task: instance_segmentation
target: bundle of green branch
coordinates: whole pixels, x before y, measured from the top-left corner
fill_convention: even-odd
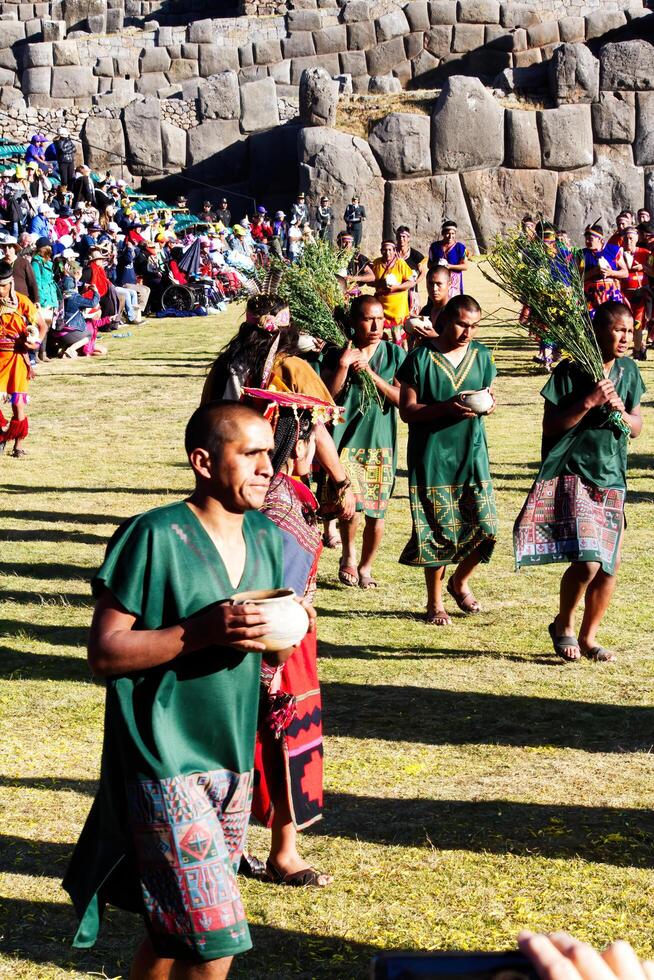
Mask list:
[[[351,257],[349,251],[336,248],[327,242],[319,240],[306,244],[298,260],[290,266],[272,258],[271,267],[281,277],[276,290],[277,294],[289,304],[292,321],[299,331],[341,349],[347,346],[348,339],[335,317],[335,311],[339,310],[345,315],[349,306],[349,300],[344,295],[339,278],[339,273],[346,268]],[[378,391],[370,375],[365,371],[354,376],[354,382],[360,387],[359,411],[364,414],[373,401],[380,402]]]
[[[544,343],[554,346],[596,382],[605,378],[602,357],[593,328],[578,267],[570,255],[556,244],[553,252],[539,238],[528,240],[520,230],[514,230],[505,239],[498,236],[480,268],[485,277],[528,309],[529,315],[520,317],[517,323]],[[621,432],[629,434],[630,430],[618,411],[609,413],[609,421]],[[486,263],[492,269],[494,276],[485,267]]]

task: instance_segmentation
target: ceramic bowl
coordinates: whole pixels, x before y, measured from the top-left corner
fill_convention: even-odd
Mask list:
[[[479,415],[487,414],[493,406],[493,398],[488,387],[477,391],[467,391],[461,392],[459,396],[462,403]]]
[[[405,321],[404,326],[405,331],[408,335],[412,335],[415,331],[415,326],[431,327],[431,321],[429,317],[424,316],[411,316]]]
[[[308,630],[309,620],[307,612],[296,600],[295,592],[291,589],[278,589],[274,590],[260,590],[238,593],[232,597],[232,602],[237,605],[252,604],[260,607],[269,620],[269,632],[260,639],[268,651],[274,652],[287,649],[296,645],[303,639]]]

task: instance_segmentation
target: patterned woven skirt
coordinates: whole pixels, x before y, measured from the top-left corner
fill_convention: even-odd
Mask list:
[[[614,574],[624,522],[625,490],[620,488],[602,489],[586,483],[573,474],[535,482],[514,525],[514,545],[517,567],[562,562],[599,562],[606,574]]]

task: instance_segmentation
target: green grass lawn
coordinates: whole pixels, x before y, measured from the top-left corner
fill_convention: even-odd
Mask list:
[[[284,889],[244,881],[242,889],[256,947],[233,967],[235,978],[365,977],[370,956],[377,948],[507,948],[523,926],[544,930],[562,926],[597,944],[621,935],[652,956],[654,731],[651,579],[654,571],[654,428],[646,394],[644,433],[633,447],[623,568],[601,640],[621,653],[618,665],[564,664],[553,658],[546,629],[555,607],[560,567],[513,572],[511,526],[538,467],[543,377],[532,362],[534,348],[524,340],[489,327],[479,338],[496,347],[498,410],[487,423],[502,535],[493,560],[478,576],[476,590],[486,611],[471,620],[455,615],[453,628],[439,631],[420,622],[425,596],[420,572],[396,564],[410,527],[404,461],[389,515],[383,553],[375,571],[382,588],[370,593],[338,586],[336,553],[323,554],[318,598],[321,675],[324,697],[326,785],[325,819],[303,839],[305,856],[337,879],[326,891]],[[141,928],[137,918],[109,909],[99,944],[88,952],[70,948],[76,920],[59,882],[95,791],[102,742],[103,688],[91,680],[85,660],[85,640],[91,614],[89,580],[114,529],[124,518],[187,494],[191,481],[182,446],[184,424],[197,404],[208,361],[238,323],[235,310],[217,318],[147,322],[126,339],[111,339],[109,357],[46,366],[34,382],[28,459],[0,458],[0,707],[2,832],[0,858],[0,977],[17,978],[125,977]],[[499,297],[474,269],[466,283],[488,312],[502,304]],[[255,827],[249,839],[254,852],[265,856],[267,834]],[[653,370],[645,364],[644,379],[654,392]]]

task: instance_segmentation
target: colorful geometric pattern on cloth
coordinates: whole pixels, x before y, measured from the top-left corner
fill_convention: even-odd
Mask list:
[[[138,863],[145,909],[153,932],[174,937],[196,952],[209,945],[238,946],[248,935],[246,920],[236,881],[236,872],[243,849],[251,807],[252,772],[238,774],[225,769],[158,780],[139,779],[128,784],[128,812]]]
[[[413,533],[400,558],[402,564],[435,566],[458,562],[469,555],[479,545],[483,545],[482,561],[488,561],[494,547],[498,526],[493,490],[490,481],[485,481],[476,486],[468,484],[452,486],[410,487],[409,495],[413,521]]]
[[[536,565],[564,561],[598,561],[609,575],[614,573],[624,521],[624,506],[626,491],[622,489],[601,489],[585,483],[576,475],[565,475],[548,480],[535,482],[514,525],[514,544],[517,568],[523,565]]]
[[[394,455],[392,447],[375,449],[355,448],[344,448],[340,454],[341,461],[351,481],[357,504],[357,511],[363,511],[367,516],[384,517],[394,486]]]

